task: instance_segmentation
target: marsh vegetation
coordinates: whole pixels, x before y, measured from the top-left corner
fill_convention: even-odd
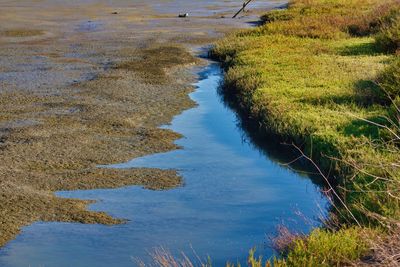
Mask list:
[[[313,161],[327,182],[327,194],[332,196],[332,214],[323,229],[316,229],[307,237],[295,239],[283,253],[285,258],[274,262],[274,266],[302,266],[358,264],[398,265],[398,251],[389,250],[385,242],[392,239],[391,246],[399,247],[397,238],[400,216],[400,204],[399,93],[400,66],[398,62],[400,7],[399,1],[352,0],[348,1],[294,0],[289,3],[288,9],[272,11],[262,17],[266,24],[251,30],[238,32],[217,43],[212,52],[212,56],[223,62],[226,69],[225,93],[234,95],[238,104],[253,119],[260,122],[262,128],[279,136],[283,142],[292,143],[302,151],[299,155]],[[381,247],[377,257],[375,247]],[[252,266],[262,266],[260,262]]]

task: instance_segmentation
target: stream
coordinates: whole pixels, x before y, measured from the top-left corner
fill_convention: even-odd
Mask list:
[[[0,267],[12,267],[123,266],[136,266],[135,259],[142,259],[145,263],[152,262],[149,253],[156,247],[168,248],[175,256],[183,252],[191,259],[211,257],[213,266],[223,266],[227,261],[245,263],[249,249],[255,247],[258,254],[268,257],[274,255],[269,243],[269,236],[275,233],[277,225],[283,223],[296,231],[306,233],[319,224],[317,218],[326,211],[328,205],[318,186],[308,177],[283,166],[278,159],[280,151],[270,151],[253,140],[242,127],[238,115],[225,104],[218,90],[223,75],[219,66],[213,62],[199,74],[199,80],[195,85],[197,89],[190,96],[198,105],[175,117],[170,125],[162,126],[185,136],[176,142],[183,149],[137,158],[125,163],[108,166],[114,168],[152,167],[167,169],[177,169],[184,180],[183,186],[168,191],[154,191],[135,186],[116,189],[57,192],[58,196],[62,197],[99,200],[90,206],[91,210],[104,211],[116,217],[129,219],[126,224],[112,226],[38,222],[24,228],[20,235],[0,250]],[[265,142],[275,143],[274,139]]]

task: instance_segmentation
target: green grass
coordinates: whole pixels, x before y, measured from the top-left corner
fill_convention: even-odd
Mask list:
[[[359,228],[350,228],[334,232],[318,229],[314,230],[305,241],[302,239],[295,241],[291,250],[284,260],[275,259],[275,266],[343,266],[357,260],[368,252],[368,245],[365,241],[364,230],[361,231]]]
[[[394,62],[387,67],[379,76],[377,80],[383,90],[380,93],[380,97],[385,101],[396,99],[400,94],[400,58],[397,58]]]
[[[365,243],[366,235],[371,235],[367,240],[371,240],[375,235],[374,231],[358,228],[349,228],[339,230],[335,232],[319,229],[314,230],[306,239],[300,238],[294,241],[289,252],[284,259],[275,258],[267,260],[260,257],[256,257],[254,249],[250,250],[248,260],[248,266],[253,267],[268,267],[307,266],[311,267],[316,266],[349,266],[368,253],[368,247],[369,243]],[[235,267],[235,265],[227,263],[226,267]],[[237,267],[241,267],[238,263]]]
[[[400,217],[399,189],[400,185],[400,153],[398,141],[392,133],[398,132],[398,112],[391,101],[383,100],[382,93],[384,89],[389,92],[392,99],[398,98],[398,87],[400,68],[397,55],[387,53],[389,49],[382,49],[380,38],[389,31],[391,40],[399,39],[398,24],[393,22],[398,18],[399,1],[357,0],[293,0],[287,10],[274,11],[263,16],[266,24],[257,28],[236,33],[217,43],[212,52],[212,56],[223,62],[226,70],[225,81],[225,92],[234,96],[239,106],[268,131],[278,135],[286,142],[293,142],[315,161],[336,185],[336,189],[350,211],[339,205],[343,216],[339,216],[343,224],[358,224],[365,227],[378,226],[383,218],[398,221]],[[322,251],[323,245],[318,245],[320,252],[312,252],[311,239],[318,235],[318,241],[328,247],[334,243],[347,251],[347,257],[351,260],[360,256],[359,250],[349,243],[343,232],[326,232],[316,229],[305,242],[304,246],[299,243],[287,257],[287,263],[291,266],[313,266],[312,261],[322,261],[330,265],[339,264],[341,251]],[[398,49],[396,40],[391,46],[390,53]],[[354,234],[358,230],[351,230],[349,235]]]

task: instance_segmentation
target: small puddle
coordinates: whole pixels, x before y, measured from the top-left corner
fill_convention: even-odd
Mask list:
[[[166,191],[152,191],[133,186],[118,189],[60,192],[59,196],[65,197],[100,200],[95,204],[91,205],[91,209],[105,211],[117,217],[130,219],[129,223],[114,226],[90,225],[67,223],[46,223],[40,222],[24,228],[22,234],[0,251],[0,266],[8,267],[35,266],[58,267],[77,266],[135,266],[134,258],[150,261],[149,252],[155,247],[163,246],[176,254],[181,251],[194,258],[191,245],[198,255],[211,257],[214,266],[224,266],[225,262],[245,262],[249,248],[256,247],[259,253],[265,257],[273,256],[273,251],[268,245],[268,235],[273,234],[277,225],[283,221],[297,231],[308,232],[314,225],[307,223],[294,213],[298,211],[308,218],[316,218],[328,204],[317,187],[308,177],[302,176],[280,165],[260,147],[252,142],[239,126],[238,119],[234,112],[223,103],[217,89],[220,83],[222,75],[218,65],[212,64],[200,74],[200,81],[196,83],[197,89],[191,96],[199,105],[175,117],[170,126],[164,126],[186,136],[176,142],[184,149],[139,158],[125,163],[109,166],[115,168],[150,167],[178,169],[185,182],[185,186]]]
[[[96,32],[104,29],[104,23],[101,21],[95,21],[87,20],[89,21],[84,21],[79,24],[76,28],[77,31],[80,32]]]

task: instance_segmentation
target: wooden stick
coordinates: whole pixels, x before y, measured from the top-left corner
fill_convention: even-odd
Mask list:
[[[243,3],[243,4],[242,8],[231,18],[236,18],[236,16],[242,12],[245,8],[252,0],[247,0],[247,2]]]

